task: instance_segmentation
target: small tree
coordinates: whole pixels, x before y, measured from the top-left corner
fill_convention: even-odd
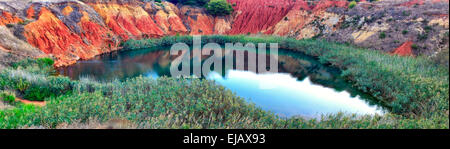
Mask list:
[[[230,15],[234,10],[231,5],[225,0],[212,0],[205,6],[207,11],[207,12],[215,16],[221,16]]]
[[[210,0],[166,0],[168,1],[177,4],[175,3],[180,3],[184,5],[202,6],[203,6]]]
[[[357,4],[357,2],[355,1],[353,1],[349,3],[348,8],[350,8],[350,9],[356,6]]]

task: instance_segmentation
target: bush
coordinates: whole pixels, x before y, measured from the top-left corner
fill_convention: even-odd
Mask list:
[[[36,60],[39,65],[53,66],[52,65],[54,64],[54,60],[50,58],[39,58]]]
[[[231,5],[225,0],[212,0],[206,5],[206,9],[208,13],[213,15],[216,16],[222,16],[229,15],[234,11]]]
[[[348,8],[350,8],[350,9],[355,7],[357,4],[357,2],[355,1],[353,1],[349,3]]]
[[[384,39],[386,37],[386,33],[385,32],[381,32],[379,35],[380,40],[381,39]]]
[[[402,33],[404,35],[408,33],[408,31],[407,30],[403,30]]]
[[[45,98],[53,96],[54,94],[50,92],[49,88],[48,88],[45,86],[38,85],[34,85],[26,90],[25,90],[24,94],[24,98],[33,101],[44,101]]]
[[[74,84],[69,78],[65,77],[59,77],[51,76],[44,79],[37,81],[30,82],[28,87],[24,90],[22,92],[24,96],[24,98],[29,100],[36,101],[43,101],[47,98],[52,97],[54,97],[68,93],[72,92],[72,85]]]
[[[24,126],[29,125],[33,122],[34,118],[35,115],[38,110],[38,108],[31,104],[27,104],[23,105],[19,105],[19,107],[11,109],[5,110],[0,110],[0,128],[8,128],[6,129],[16,128]]]
[[[414,44],[412,44],[411,47],[413,50],[419,50],[419,49],[418,45]]]
[[[210,1],[208,0],[169,0],[168,1],[177,4],[175,3],[180,3],[184,5],[202,6],[206,6],[204,5],[206,4]]]
[[[421,41],[428,39],[428,33],[421,33],[423,34],[419,34],[417,37],[418,40]]]
[[[6,27],[9,28],[13,28],[14,26],[14,24],[6,24]]]
[[[8,103],[14,103],[15,101],[15,94],[10,92],[3,91],[1,92],[0,93],[0,100],[4,101]]]
[[[52,76],[48,76],[53,73],[49,73],[54,71],[53,66],[53,60],[48,58],[42,58],[38,59],[27,59],[18,62],[14,64],[12,68],[4,69],[0,74],[0,89],[4,90],[6,89],[11,90],[15,90],[19,96],[23,97],[28,100],[37,101],[42,101],[49,97],[58,96],[63,94],[70,93],[72,90],[73,81],[66,77]]]
[[[17,62],[13,63],[12,66],[13,69],[17,69],[24,70],[30,73],[37,74],[41,74],[46,75],[54,73],[55,71],[53,67],[54,62],[52,59],[48,58],[39,58],[37,59],[27,58]]]

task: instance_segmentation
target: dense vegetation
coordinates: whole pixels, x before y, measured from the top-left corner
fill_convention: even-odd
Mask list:
[[[168,0],[169,2],[176,3],[174,4],[180,3],[184,5],[189,5],[194,6],[205,7],[206,11],[210,14],[214,16],[223,16],[230,15],[233,11],[232,5],[230,4],[225,0]]]
[[[13,64],[12,69],[7,70],[0,73],[0,90],[15,90],[17,94],[27,99],[35,101],[42,101],[46,98],[52,96],[58,96],[63,94],[70,89],[70,78],[60,77],[48,76],[54,73],[52,66],[54,62],[52,59],[46,58],[40,58],[35,60],[31,59],[27,59],[17,63]]]
[[[202,36],[202,43],[215,42],[220,44],[241,42],[266,43],[278,43],[282,48],[300,52],[317,57],[322,63],[332,65],[343,70],[343,75],[362,91],[369,93],[379,100],[386,102],[393,112],[380,116],[360,116],[349,114],[324,115],[321,119],[306,119],[299,117],[284,119],[255,107],[226,89],[208,80],[163,78],[155,80],[143,77],[131,78],[125,81],[97,82],[88,78],[77,81],[69,80],[65,77],[55,76],[51,73],[51,65],[41,64],[43,60],[26,60],[2,71],[0,77],[0,82],[28,81],[32,84],[38,84],[32,81],[34,77],[41,77],[45,86],[41,86],[44,90],[48,90],[51,94],[42,97],[47,101],[47,105],[43,107],[37,107],[29,105],[17,104],[15,109],[0,110],[0,128],[36,127],[51,128],[73,127],[80,128],[82,124],[88,125],[96,123],[103,124],[116,120],[127,120],[127,127],[136,128],[448,128],[449,124],[448,111],[448,69],[422,57],[403,57],[386,54],[381,52],[357,48],[340,44],[314,40],[297,40],[288,38],[276,37],[218,36]],[[192,43],[192,36],[177,36],[158,39],[136,40],[130,40],[122,45],[129,50],[152,47],[169,46],[177,42]],[[10,84],[1,86],[0,90],[17,91],[19,97],[27,94]],[[63,83],[45,83],[51,80],[64,80]],[[16,75],[18,71],[27,75]],[[82,126],[88,128],[94,126]]]
[[[357,2],[355,1],[351,1],[348,6],[349,9],[350,7],[350,9],[356,6],[357,4]]]
[[[204,5],[206,4],[211,0],[166,0],[168,1],[176,4],[179,3],[183,4],[184,5],[202,6],[206,6]]]
[[[231,5],[225,0],[211,0],[205,7],[208,13],[215,16],[222,16],[229,15],[234,11]]]

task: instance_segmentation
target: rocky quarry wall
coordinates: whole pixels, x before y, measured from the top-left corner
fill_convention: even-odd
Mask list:
[[[137,0],[0,0],[0,65],[26,57],[38,57],[51,56],[56,59],[55,66],[63,66],[72,64],[81,59],[88,59],[100,54],[118,49],[121,42],[131,39],[156,38],[173,35],[204,35],[219,34],[234,35],[238,34],[287,36],[298,39],[309,38],[317,38],[331,41],[351,44],[362,47],[406,56],[425,55],[432,56],[448,47],[449,17],[448,0],[383,0],[375,2],[360,1],[354,8],[348,8],[347,0],[325,0],[315,1],[293,0],[228,0],[235,10],[232,15],[216,17],[208,14],[202,7],[177,5],[167,2],[145,2]]]

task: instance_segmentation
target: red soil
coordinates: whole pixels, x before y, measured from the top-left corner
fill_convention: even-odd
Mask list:
[[[41,107],[46,105],[46,102],[44,101],[32,101],[19,98],[16,97],[15,101],[21,102],[25,104],[31,104],[36,106],[40,106]]]
[[[303,4],[303,0],[244,0],[246,1],[238,0],[227,0],[232,4],[236,4],[234,8],[237,15],[232,26],[232,29],[227,33],[232,34],[240,34],[264,32],[268,30],[280,21],[298,2]]]
[[[315,4],[316,5],[312,8],[316,11],[319,10],[325,10],[326,8],[333,7],[342,7],[346,8],[348,6],[348,2],[347,1],[333,0],[322,0]]]
[[[30,6],[27,10],[26,12],[28,20],[29,19],[33,19],[35,17],[34,14],[35,16],[35,11],[33,6]]]
[[[232,28],[227,34],[232,34],[261,33],[271,34],[274,26],[284,18],[290,11],[307,10],[311,10],[318,11],[323,10],[330,7],[347,7],[348,1],[332,0],[326,0],[320,1],[311,6],[303,0],[248,0],[244,1],[240,0],[228,0],[231,4],[235,4],[234,9],[235,9],[236,17],[233,23]]]
[[[73,32],[59,19],[46,8],[42,7],[38,17],[38,20],[29,24],[24,27],[24,34],[30,44],[41,49],[44,53],[53,55],[58,58],[54,66],[61,66],[71,64],[77,62],[75,60],[91,58],[102,53],[100,46],[106,47],[108,45],[102,43],[108,41],[106,37],[109,30],[97,24],[87,21],[86,18],[81,20],[81,26],[84,31],[81,35]],[[82,39],[87,39],[89,43],[85,43]]]
[[[412,49],[413,42],[409,41],[408,41],[404,43],[399,47],[394,50],[393,54],[396,54],[402,56],[413,56]]]
[[[416,5],[423,5],[424,1],[425,0],[410,0],[410,1],[400,4],[400,6],[405,6],[410,7]]]

